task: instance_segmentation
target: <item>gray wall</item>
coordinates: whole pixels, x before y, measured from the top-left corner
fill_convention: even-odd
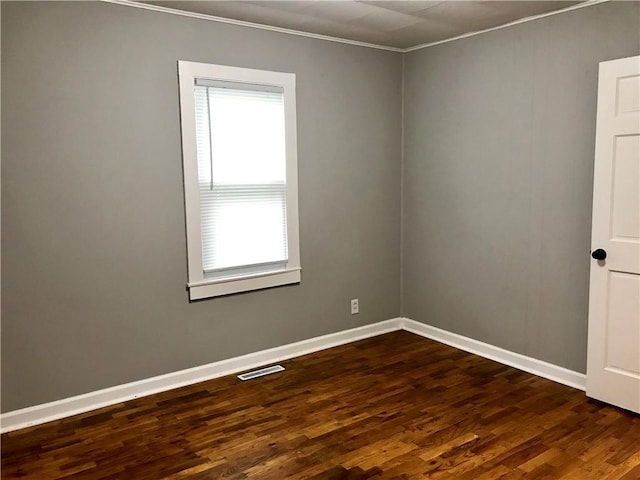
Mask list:
[[[639,3],[603,4],[407,54],[398,54],[98,3],[2,3],[2,411],[8,411],[394,317],[400,315],[583,372],[585,364],[592,170],[598,61],[639,54]],[[178,59],[296,72],[297,82],[302,284],[190,303],[185,290],[186,259],[176,65]],[[404,153],[401,194],[401,74],[405,79]],[[349,298],[360,298],[361,314],[349,315]]]
[[[597,77],[598,62],[640,53],[640,3],[616,2],[589,7],[407,54],[405,58],[405,117],[403,187],[403,316],[575,370],[585,372],[588,298],[588,280]]]
[[[99,3],[2,3],[2,410],[8,411],[395,317],[400,312],[400,168],[401,54],[393,53]],[[300,216],[302,284],[189,303],[185,286],[187,276],[176,61],[181,59],[297,73]],[[360,298],[360,315],[350,316],[349,298]]]

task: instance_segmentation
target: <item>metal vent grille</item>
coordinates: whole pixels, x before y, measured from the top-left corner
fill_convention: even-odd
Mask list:
[[[272,366],[244,373],[236,376],[241,380],[244,381],[278,372],[286,370],[280,364]]]

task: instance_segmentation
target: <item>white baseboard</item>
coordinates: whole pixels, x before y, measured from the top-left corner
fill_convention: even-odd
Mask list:
[[[377,323],[330,334],[196,367],[149,378],[10,412],[0,415],[0,432],[4,433],[48,422],[134,399],[196,383],[244,371],[326,349],[401,329],[516,368],[581,390],[585,390],[586,375],[469,338],[405,318],[396,318]]]
[[[402,319],[396,318],[377,323],[330,334],[196,367],[91,392],[47,403],[8,412],[0,416],[0,432],[4,433],[86,412],[92,410],[184,386],[247,370],[352,342],[402,329]]]
[[[586,391],[586,375],[540,360],[510,351],[476,340],[406,318],[402,318],[403,329],[410,332],[492,360],[580,390]]]

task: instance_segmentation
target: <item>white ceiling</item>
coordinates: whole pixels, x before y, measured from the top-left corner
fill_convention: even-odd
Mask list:
[[[140,2],[169,8],[301,31],[401,49],[431,43],[498,26],[527,17],[562,9],[583,2],[579,1],[488,1],[480,0],[466,1],[456,0],[434,1],[384,1],[328,0],[301,1],[293,0],[267,1],[237,1],[150,1]]]

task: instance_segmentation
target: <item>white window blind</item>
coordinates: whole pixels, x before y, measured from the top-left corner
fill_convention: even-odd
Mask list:
[[[282,87],[196,79],[194,87],[197,154],[203,270],[205,279],[282,269],[286,267],[288,258],[286,205],[286,162],[285,139],[284,96]]]
[[[296,74],[184,61],[178,61],[187,253],[189,299],[194,300],[300,283],[301,275],[298,216],[296,106]]]

